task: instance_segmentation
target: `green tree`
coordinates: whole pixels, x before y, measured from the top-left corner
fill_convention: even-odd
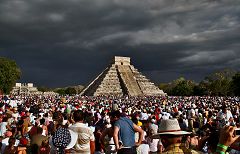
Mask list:
[[[52,91],[52,89],[44,86],[39,86],[41,87],[37,87],[38,90],[42,92]]]
[[[232,83],[231,84],[232,90],[234,94],[234,95],[239,96],[240,96],[240,72],[236,73],[232,78]]]
[[[65,89],[61,88],[58,88],[53,91],[57,93],[60,95],[65,95],[66,93],[65,94]]]
[[[224,69],[224,70],[213,73],[209,75],[201,82],[201,86],[207,89],[208,95],[219,96],[223,96],[232,95],[231,84],[232,77],[234,76],[236,72],[230,69]]]
[[[191,80],[187,80],[183,77],[179,77],[178,79],[171,81],[173,82],[167,83],[161,83],[159,86],[159,88],[163,90],[163,91],[169,95],[182,96],[189,96],[194,94],[194,88],[196,85],[196,83],[195,82]]]
[[[17,65],[15,61],[2,57],[0,57],[0,91],[7,94],[11,91],[12,88],[15,84],[18,79],[20,79],[21,73],[20,69]]]
[[[159,89],[163,90],[163,91],[169,95],[171,95],[171,89],[172,91],[171,83],[160,83],[159,85]]]
[[[193,89],[195,85],[195,84],[193,81],[189,80],[185,80],[184,78],[180,78],[180,79],[175,80],[176,84],[172,90],[172,95],[179,96],[189,96],[193,95]]]
[[[198,84],[194,86],[193,89],[193,95],[196,96],[203,96],[208,94],[207,91],[207,89],[206,88],[201,86],[201,84]]]
[[[65,93],[71,95],[76,94],[76,92],[75,88],[71,87],[68,87],[65,91]]]

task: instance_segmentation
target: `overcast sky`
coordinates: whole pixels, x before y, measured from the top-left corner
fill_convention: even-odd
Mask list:
[[[197,81],[202,80],[205,76],[214,71],[226,68],[231,68],[237,70],[240,68],[240,0],[0,0],[0,55],[15,60],[22,71],[22,76],[20,82],[32,82],[38,86],[61,87],[70,85],[87,84],[106,68],[114,55],[123,56],[130,56],[133,65],[140,71],[155,83],[167,82],[177,78],[180,76]]]

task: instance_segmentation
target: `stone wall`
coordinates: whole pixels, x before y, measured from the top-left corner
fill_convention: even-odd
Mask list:
[[[130,65],[130,57],[125,57],[115,56],[114,58],[115,62],[114,60],[115,64],[116,65]]]

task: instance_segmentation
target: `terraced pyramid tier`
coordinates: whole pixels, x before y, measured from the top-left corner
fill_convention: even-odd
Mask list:
[[[125,95],[134,96],[147,96],[166,95],[165,93],[156,86],[136,69],[135,69],[133,65],[130,64],[130,57],[123,57],[115,56],[114,59],[113,63],[110,65],[101,73],[82,91],[80,95],[94,96],[109,95],[121,96]]]

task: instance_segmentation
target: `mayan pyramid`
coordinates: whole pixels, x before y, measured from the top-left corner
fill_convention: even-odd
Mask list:
[[[110,95],[121,96],[125,95],[134,96],[154,96],[165,95],[165,93],[156,86],[148,79],[135,68],[134,67],[134,66],[130,64],[130,57],[125,57],[115,56],[113,62],[101,73],[80,93],[80,95],[93,96]]]

